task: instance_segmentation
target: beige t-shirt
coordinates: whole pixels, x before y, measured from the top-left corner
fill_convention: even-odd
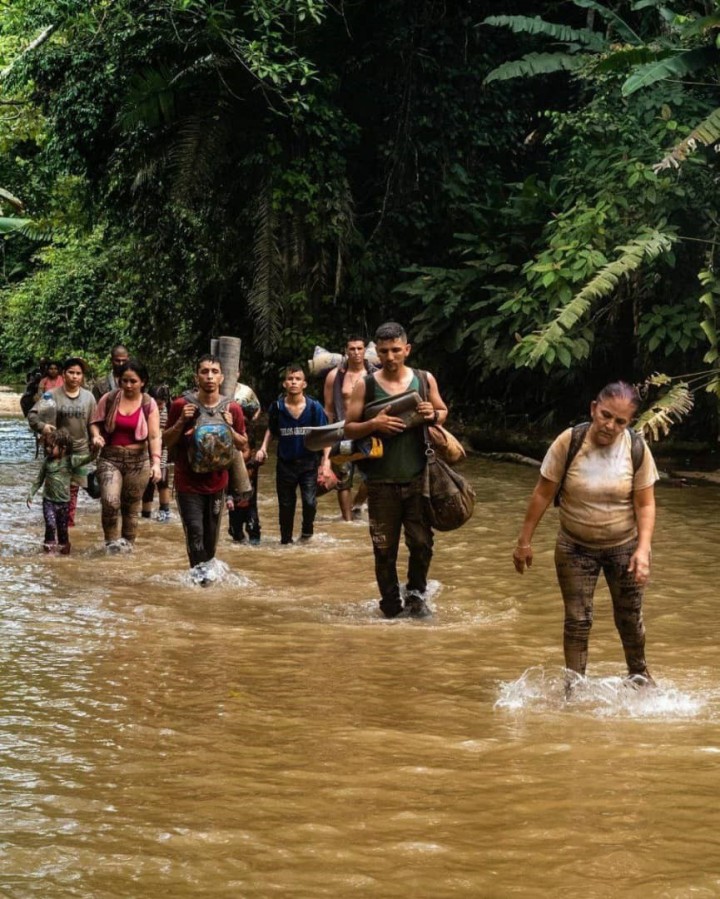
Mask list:
[[[632,492],[652,486],[659,476],[650,450],[646,445],[642,463],[636,472],[633,471],[630,435],[626,428],[612,445],[602,447],[594,445],[587,436],[570,466],[563,486],[559,510],[561,531],[574,541],[587,546],[603,548],[621,545],[635,538],[637,531]],[[541,467],[541,475],[558,484],[562,479],[572,432],[570,427],[556,439],[547,451]]]

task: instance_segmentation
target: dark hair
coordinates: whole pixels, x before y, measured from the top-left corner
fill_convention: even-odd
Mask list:
[[[62,367],[60,362],[56,360],[51,360],[46,363],[46,369],[50,369],[50,366],[54,366],[59,369],[60,371]]]
[[[362,342],[366,347],[367,341],[364,336],[358,334],[354,334],[347,337],[345,344],[346,345],[352,342]]]
[[[198,372],[200,368],[203,363],[208,362],[213,364],[217,364],[220,368],[222,373],[222,365],[221,361],[219,357],[211,353],[206,353],[199,358],[196,365],[195,371]]]
[[[111,357],[115,355],[116,351],[121,350],[125,350],[125,352],[128,352],[127,347],[123,344],[117,344],[111,348]]]
[[[68,430],[64,428],[59,428],[46,435],[43,439],[46,450],[50,453],[56,447],[60,448],[62,455],[72,451],[73,445],[73,440]]]
[[[164,385],[158,385],[150,388],[148,392],[156,401],[169,404],[171,400],[171,393],[168,385],[162,384]]]
[[[126,371],[131,371],[138,375],[138,376],[142,382],[142,388],[143,392],[146,390],[149,378],[147,368],[137,360],[129,359],[119,367],[118,372],[117,379],[119,382]]]
[[[596,402],[602,402],[611,399],[619,399],[629,401],[637,412],[641,402],[639,394],[635,387],[623,381],[616,381],[608,384],[599,392],[596,398]]]
[[[304,369],[300,363],[293,362],[285,366],[284,371],[284,379],[290,374],[297,372],[300,372],[304,378],[306,377]]]
[[[80,357],[68,357],[62,362],[61,369],[64,372],[71,367],[77,366],[81,368],[84,375],[87,371],[87,367],[84,359]]]
[[[399,339],[407,343],[407,335],[403,326],[396,322],[387,322],[379,326],[375,334],[375,342],[386,341],[393,341]]]

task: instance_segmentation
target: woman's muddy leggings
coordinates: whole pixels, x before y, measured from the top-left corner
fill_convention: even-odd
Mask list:
[[[560,534],[556,544],[555,559],[557,575],[565,607],[564,632],[564,650],[566,667],[583,675],[586,671],[589,637],[593,619],[593,605],[594,593],[599,574],[602,569],[611,594],[615,624],[622,642],[629,674],[646,674],[645,647],[645,632],[642,614],[643,588],[637,585],[632,574],[627,571],[630,559],[637,546],[637,541],[606,549],[593,549],[576,543]]]
[[[143,495],[150,476],[150,464],[146,446],[134,449],[119,447],[105,446],[97,463],[97,476],[101,490],[102,523],[105,541],[115,541],[119,535],[119,516],[122,520],[122,537],[132,543],[136,536]]]

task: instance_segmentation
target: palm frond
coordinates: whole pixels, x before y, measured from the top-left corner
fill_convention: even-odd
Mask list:
[[[720,28],[720,14],[713,14],[708,16],[698,18],[686,25],[682,29],[682,34],[683,38],[693,37],[704,34],[708,30]]]
[[[720,58],[720,53],[715,48],[703,47],[680,52],[672,56],[639,67],[637,71],[626,80],[622,88],[622,96],[628,96],[659,81],[671,78],[679,79],[699,69],[708,67],[717,63]]]
[[[175,77],[165,65],[159,65],[155,68],[147,67],[132,76],[128,93],[119,117],[119,123],[122,130],[128,133],[140,125],[155,128],[172,120],[175,112]]]
[[[575,29],[566,25],[547,22],[538,16],[534,17],[505,15],[488,16],[481,24],[499,27],[506,27],[516,33],[524,33],[544,36],[560,42],[569,43],[575,42],[595,50],[601,50],[607,45],[602,35],[589,29]]]
[[[670,49],[658,49],[647,46],[642,47],[624,46],[605,56],[594,68],[595,73],[611,73],[623,71],[629,68],[659,61],[677,53]]]
[[[693,408],[693,396],[686,382],[681,382],[671,385],[666,392],[654,400],[650,405],[639,417],[634,427],[639,432],[649,441],[657,441],[661,435],[666,436],[673,424],[681,421]],[[661,383],[656,375],[644,382],[646,386]]]
[[[583,55],[573,55],[557,52],[559,53],[530,53],[518,60],[504,63],[491,71],[484,80],[485,85],[495,81],[507,80],[520,77],[530,77],[562,71],[572,71],[581,67],[587,58]]]
[[[709,147],[720,140],[720,108],[717,108],[702,122],[694,128],[690,135],[674,147],[660,162],[653,166],[653,170],[656,174],[663,170],[673,168],[677,169],[684,160],[695,151],[699,143]]]
[[[643,263],[650,261],[669,251],[676,239],[673,235],[656,231],[652,231],[619,248],[620,255],[606,265],[565,305],[561,308],[553,320],[538,331],[521,339],[510,355],[525,365],[532,367],[550,355],[553,360],[558,349],[566,343],[569,332],[578,325],[596,303],[612,295],[616,290],[621,280],[640,268]]]
[[[273,205],[271,184],[267,183],[263,186],[258,195],[255,214],[255,241],[253,249],[254,261],[253,283],[249,293],[248,305],[255,327],[255,342],[260,352],[270,355],[278,343],[280,334],[281,301],[279,278],[281,263],[281,255],[278,248],[276,230],[277,226],[275,209]]]

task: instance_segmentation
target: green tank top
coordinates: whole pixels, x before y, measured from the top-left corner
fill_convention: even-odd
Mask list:
[[[407,430],[396,436],[382,438],[383,446],[383,455],[380,459],[368,461],[363,468],[363,473],[369,482],[408,483],[422,472],[426,464],[424,430],[421,426]],[[376,379],[374,400],[392,399],[393,395],[386,393]],[[418,376],[414,374],[407,389],[420,391]]]

